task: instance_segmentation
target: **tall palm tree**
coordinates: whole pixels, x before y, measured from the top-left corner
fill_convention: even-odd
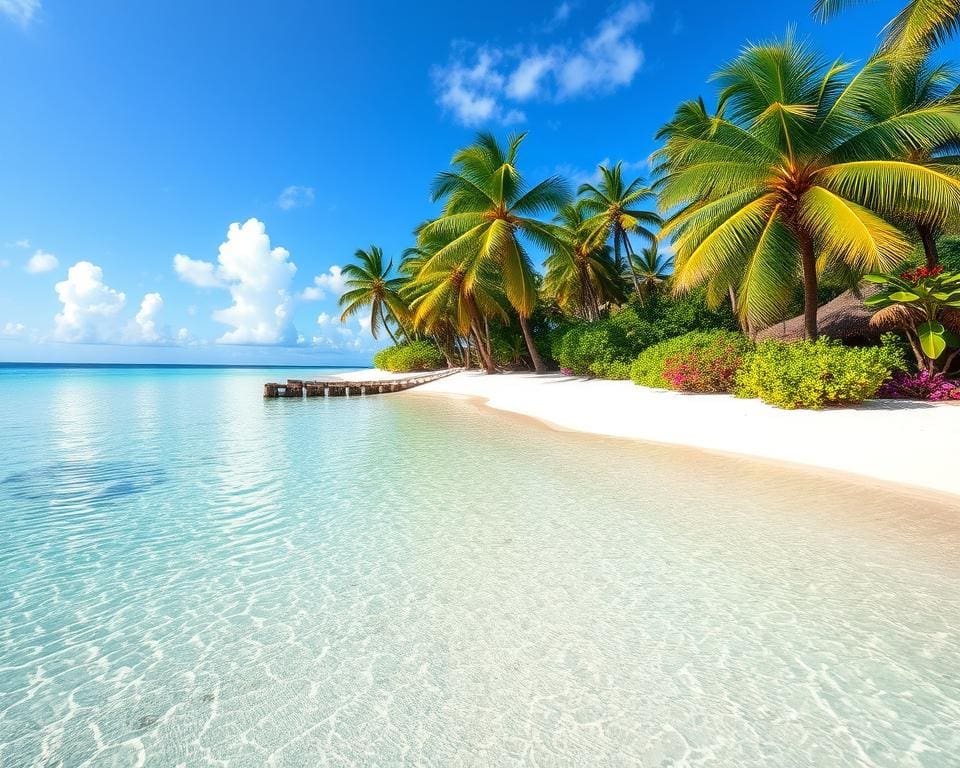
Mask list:
[[[477,288],[483,274],[493,266],[509,303],[517,313],[531,360],[537,373],[545,370],[533,340],[528,321],[537,300],[536,275],[526,249],[524,240],[548,249],[554,240],[550,228],[536,217],[556,210],[569,200],[567,183],[561,177],[551,177],[531,187],[525,185],[516,165],[518,150],[526,134],[512,135],[502,147],[491,133],[478,133],[475,143],[457,152],[452,159],[453,170],[440,174],[434,181],[432,195],[434,201],[443,201],[442,215],[419,230],[420,242],[439,244],[425,267],[429,272],[446,271],[459,264],[467,266],[462,278],[463,291],[470,296]]]
[[[637,278],[641,292],[640,296],[641,302],[651,294],[662,286],[673,272],[674,262],[673,256],[661,253],[659,249],[659,242],[656,238],[653,243],[642,249],[639,254],[635,254],[630,257],[633,267],[633,271]]]
[[[883,121],[905,112],[911,111],[921,113],[925,110],[933,110],[956,103],[958,91],[956,68],[949,64],[933,65],[928,55],[916,57],[891,69],[889,76],[889,87],[883,93],[884,98],[873,101],[866,107],[874,121]],[[922,210],[916,215],[906,211],[896,219],[915,228],[923,247],[927,266],[931,268],[937,265],[939,258],[936,242],[940,229],[924,219]],[[954,141],[944,146],[932,148],[913,147],[906,153],[905,158],[918,163],[941,165],[960,165],[959,149]]]
[[[611,168],[604,165],[598,166],[601,176],[599,184],[584,183],[578,190],[587,219],[587,226],[596,242],[605,242],[609,239],[613,240],[615,260],[619,268],[623,263],[621,256],[621,245],[625,249],[628,265],[636,292],[639,298],[641,294],[639,278],[631,258],[634,254],[629,236],[634,234],[648,244],[655,240],[653,229],[661,226],[661,218],[656,212],[645,210],[642,206],[656,197],[639,176],[628,183],[623,182],[623,162],[618,162]]]
[[[905,7],[885,26],[881,51],[907,54],[907,58],[943,44],[960,30],[960,4],[955,0],[909,0]],[[861,3],[867,0],[815,0],[814,14],[822,20],[826,20],[845,8]]]
[[[568,312],[577,312],[587,320],[598,320],[602,304],[623,299],[619,273],[611,257],[610,248],[604,243],[597,244],[585,222],[582,203],[567,205],[561,208],[554,220],[555,243],[545,261],[546,272],[542,288],[544,293],[555,298],[559,307]]]
[[[910,245],[902,232],[882,218],[908,209],[931,223],[944,222],[960,204],[960,184],[952,167],[911,162],[907,150],[934,148],[960,136],[960,109],[952,104],[903,112],[884,120],[873,120],[865,107],[883,96],[890,65],[878,57],[850,78],[844,76],[849,67],[839,62],[828,65],[789,36],[784,42],[750,46],[715,76],[721,86],[721,111],[710,116],[698,101],[685,104],[659,134],[667,142],[659,153],[661,178],[656,182],[662,210],[680,208],[666,223],[663,234],[672,234],[676,253],[675,288],[682,290],[713,279],[723,286],[737,285],[738,309],[754,328],[780,320],[799,267],[804,289],[806,337],[816,339],[818,271],[833,263],[842,263],[857,271],[881,271],[899,262]]]
[[[403,331],[407,309],[400,297],[398,292],[404,282],[403,278],[393,276],[393,260],[385,264],[382,249],[374,245],[367,250],[359,249],[355,252],[356,263],[351,263],[343,268],[342,274],[348,278],[345,282],[346,291],[339,297],[339,306],[344,308],[339,321],[343,322],[369,306],[371,335],[376,338],[382,326],[396,345],[397,340],[390,328],[391,320]]]

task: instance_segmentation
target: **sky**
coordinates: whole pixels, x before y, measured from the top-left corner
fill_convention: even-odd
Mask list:
[[[810,1],[744,2],[553,0],[542,2],[487,0],[481,12],[467,3],[263,0],[0,0],[0,361],[364,365],[382,344],[360,320],[339,323],[340,269],[360,247],[376,244],[397,262],[416,225],[438,213],[429,198],[430,181],[479,130],[528,132],[520,154],[520,169],[532,183],[559,172],[576,184],[592,178],[598,163],[622,160],[633,174],[646,175],[656,132],[683,99],[714,94],[708,77],[747,43],[779,37],[791,25],[827,57],[861,60],[875,47],[879,31],[901,5],[883,0],[853,8],[825,25],[811,18]]]

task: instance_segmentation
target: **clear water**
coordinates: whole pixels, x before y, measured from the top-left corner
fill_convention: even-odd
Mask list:
[[[527,766],[948,766],[960,761],[960,533],[958,509],[802,472],[698,453],[561,433],[459,401],[400,395],[345,400],[262,401],[261,383],[287,373],[257,370],[3,370],[0,383],[0,766],[318,766],[322,765]]]

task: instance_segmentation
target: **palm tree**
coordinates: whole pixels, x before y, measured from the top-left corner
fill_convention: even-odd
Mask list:
[[[555,218],[555,243],[545,261],[546,272],[542,288],[545,295],[552,296],[563,311],[578,312],[587,320],[598,320],[602,304],[622,299],[619,273],[611,257],[609,246],[596,243],[585,223],[582,203],[564,205]]]
[[[588,183],[582,184],[578,190],[587,219],[587,226],[596,243],[601,243],[613,238],[615,262],[622,269],[621,244],[626,252],[627,260],[636,293],[640,298],[641,292],[639,278],[631,258],[634,254],[630,240],[631,233],[648,243],[654,242],[655,236],[650,227],[659,227],[662,222],[657,212],[644,210],[641,206],[655,198],[653,191],[645,185],[642,178],[638,177],[628,184],[623,181],[623,162],[618,162],[611,168],[604,165],[597,166],[601,176],[598,186]]]
[[[652,244],[643,248],[639,254],[635,254],[630,257],[633,268],[633,272],[637,277],[640,289],[640,295],[641,305],[645,298],[662,286],[673,272],[674,260],[672,256],[659,253],[659,241],[655,239]]]
[[[390,328],[390,321],[395,322],[405,333],[403,320],[408,312],[398,293],[404,281],[401,277],[391,277],[393,270],[393,260],[385,264],[382,250],[374,245],[367,250],[359,249],[354,253],[358,263],[351,263],[343,268],[342,274],[348,278],[345,283],[346,291],[339,297],[339,306],[344,308],[339,321],[343,322],[366,307],[370,307],[370,326],[371,334],[375,339],[381,327],[385,329],[395,345],[397,340]]]
[[[843,264],[860,273],[893,267],[911,247],[902,232],[882,218],[908,209],[932,224],[944,221],[960,203],[960,184],[952,167],[912,162],[908,150],[938,147],[960,136],[960,108],[950,105],[903,112],[883,120],[873,120],[865,106],[881,98],[888,82],[889,64],[879,57],[846,79],[847,66],[839,62],[828,65],[789,37],[783,42],[750,46],[719,73],[721,111],[711,116],[699,101],[686,103],[658,135],[667,142],[660,152],[659,204],[663,210],[680,208],[665,224],[663,235],[672,235],[676,253],[675,289],[683,290],[711,280],[719,287],[737,286],[738,312],[755,328],[780,320],[799,268],[804,288],[805,331],[808,338],[816,338],[818,272],[833,264]]]
[[[885,98],[871,102],[867,107],[873,121],[883,121],[908,111],[918,112],[937,109],[955,102],[958,94],[957,73],[954,67],[948,64],[932,65],[929,56],[920,56],[903,63],[891,70],[889,77],[889,87],[883,94]],[[906,210],[898,219],[916,230],[924,250],[927,268],[932,268],[938,264],[939,258],[936,241],[940,231],[931,223],[924,220],[922,215],[912,215]],[[952,142],[945,146],[933,148],[932,152],[921,148],[911,148],[904,158],[923,164],[956,165],[960,162],[957,146]]]
[[[907,4],[885,28],[881,51],[904,53],[909,58],[946,42],[960,29],[960,4],[955,0],[910,0]],[[845,8],[861,3],[866,0],[815,0],[814,14],[822,20],[826,20]]]
[[[474,341],[480,361],[487,373],[494,373],[496,369],[484,320],[491,317],[506,320],[505,302],[492,265],[477,265],[478,255],[453,263],[445,263],[428,257],[429,251],[418,247],[416,275],[404,290],[404,295],[409,301],[412,324],[435,336],[442,335],[451,330],[465,339],[464,363],[468,368],[470,338]],[[467,277],[473,274],[472,287],[467,288]]]
[[[548,249],[554,241],[549,226],[534,217],[557,210],[570,199],[566,183],[561,177],[551,177],[531,187],[526,187],[516,165],[517,153],[526,134],[511,135],[505,147],[500,145],[491,133],[478,133],[475,143],[457,152],[452,159],[453,170],[440,174],[434,181],[431,199],[444,201],[442,216],[419,229],[420,242],[438,245],[424,268],[430,273],[445,272],[463,264],[462,290],[468,296],[476,291],[484,274],[492,267],[509,302],[517,313],[531,360],[537,373],[545,370],[533,340],[528,321],[537,300],[536,276],[524,244],[525,240]]]

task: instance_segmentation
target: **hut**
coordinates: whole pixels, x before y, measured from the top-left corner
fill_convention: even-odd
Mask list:
[[[864,345],[877,343],[884,330],[870,324],[872,313],[863,303],[863,299],[874,294],[879,290],[877,286],[869,283],[860,283],[855,290],[847,290],[831,301],[820,307],[818,311],[818,329],[821,336],[837,339],[849,345]],[[756,341],[772,339],[791,342],[805,339],[803,314],[773,325],[757,333]]]

